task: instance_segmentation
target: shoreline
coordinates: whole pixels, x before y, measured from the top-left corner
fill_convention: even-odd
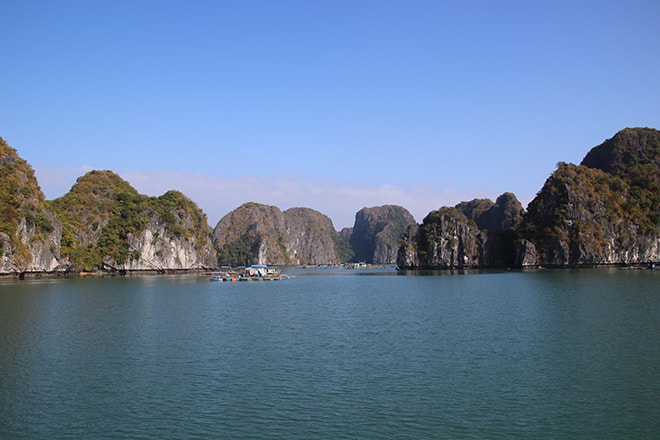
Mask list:
[[[159,276],[193,274],[205,275],[213,271],[212,269],[169,269],[157,270],[149,269],[147,270],[130,270],[108,271],[93,271],[89,272],[81,271],[60,271],[18,272],[14,272],[0,273],[0,279],[15,279],[19,280],[32,279],[55,279],[60,278],[64,279],[83,278],[127,277],[134,276]]]
[[[198,268],[194,269],[161,269],[98,271],[60,271],[10,272],[0,273],[0,280],[6,279],[27,280],[25,279],[90,278],[148,276],[189,275],[210,275],[220,270],[220,268]],[[433,271],[477,270],[484,269],[524,271],[531,270],[593,269],[649,270],[654,270],[657,262],[640,262],[638,263],[621,263],[560,266],[533,266],[511,267],[434,267],[402,268],[396,267],[396,271],[400,273],[409,273]],[[311,265],[293,265],[289,266],[277,266],[291,268],[298,267],[304,269],[326,269],[327,267]],[[368,268],[384,267],[384,265],[369,264]],[[360,271],[353,269],[347,271]]]

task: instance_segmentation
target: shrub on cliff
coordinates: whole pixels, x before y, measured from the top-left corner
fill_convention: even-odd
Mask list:
[[[618,177],[629,185],[628,197],[623,204],[624,211],[629,218],[638,220],[644,234],[658,234],[658,225],[660,225],[660,131],[649,128],[626,128],[590,151],[583,160],[581,165],[602,170],[610,175]]]
[[[660,132],[652,129],[625,129],[592,150],[586,155],[581,165],[559,163],[557,169],[546,181],[543,187],[529,206],[519,235],[534,243],[539,256],[539,263],[554,266],[594,264],[605,264],[657,257],[657,247],[660,219]]]
[[[151,197],[140,194],[127,182],[113,172],[107,171],[92,171],[80,177],[68,193],[61,197],[50,202],[51,207],[63,224],[62,255],[67,257],[76,269],[86,271],[102,268],[104,264],[121,265],[140,258],[139,250],[130,247],[130,238],[137,236],[144,232],[151,220],[164,225],[166,230],[172,237],[187,240],[194,239],[197,250],[201,251],[205,244],[210,244],[209,229],[206,217],[194,202],[178,191],[169,191],[159,197]]]
[[[128,233],[141,230],[146,224],[145,218],[139,214],[146,208],[148,198],[139,194],[130,184],[111,171],[99,171],[95,170],[87,173],[79,178],[67,194],[48,203],[50,207],[62,222],[63,227],[62,246],[62,255],[68,258],[76,269],[87,271],[103,266],[104,257],[109,257],[116,263],[126,262],[130,254],[126,239]]]
[[[53,223],[46,209],[45,199],[35,177],[33,169],[26,161],[19,157],[17,151],[8,145],[4,139],[0,138],[0,254],[7,254],[19,267],[24,267],[32,261],[33,257],[26,240],[25,233],[30,230],[29,242],[43,242],[48,234],[53,231]],[[23,220],[25,222],[23,227],[24,233],[20,231]]]

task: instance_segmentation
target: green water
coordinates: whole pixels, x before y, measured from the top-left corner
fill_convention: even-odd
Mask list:
[[[660,432],[660,271],[601,270],[481,273],[462,275],[404,276],[385,271],[299,271],[292,280],[256,283],[213,283],[205,277],[177,276],[58,280],[0,281],[0,438],[15,439],[108,439],[173,438],[290,439],[555,438],[657,438]]]

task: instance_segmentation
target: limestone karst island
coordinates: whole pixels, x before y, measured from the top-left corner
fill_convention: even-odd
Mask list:
[[[278,207],[247,202],[226,215],[213,228],[198,205],[179,191],[169,191],[157,198],[141,194],[113,171],[92,171],[78,178],[68,193],[54,200],[46,200],[31,166],[0,137],[0,274],[7,276],[51,274],[162,272],[189,270],[211,270],[220,266],[338,264],[348,262],[397,265],[401,269],[433,269],[627,266],[652,267],[659,258],[660,238],[660,131],[650,128],[626,128],[587,152],[579,165],[561,162],[525,209],[513,193],[504,193],[495,201],[479,198],[429,212],[420,225],[404,207],[388,205],[363,209],[356,213],[354,226],[337,232],[328,216],[308,208],[294,208],[282,211]]]

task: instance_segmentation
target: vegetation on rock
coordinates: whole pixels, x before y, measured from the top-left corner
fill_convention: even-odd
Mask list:
[[[520,230],[521,237],[532,242],[536,246],[538,264],[553,266],[593,265],[634,262],[657,257],[660,217],[660,133],[655,129],[625,129],[609,140],[591,150],[580,165],[560,162],[556,170],[547,180],[535,199],[531,202]]]
[[[473,267],[482,265],[479,259],[479,249],[481,245],[478,228],[475,223],[467,218],[459,208],[441,207],[440,209],[430,212],[423,220],[415,236],[406,237],[413,242],[413,247],[416,251],[416,263],[410,264],[399,260],[399,267],[434,268],[448,269]]]
[[[527,266],[541,265],[555,267],[632,263],[658,259],[660,244],[660,131],[648,128],[637,128],[623,130],[588,153],[580,166],[561,162],[556,170],[547,180],[525,213],[513,194],[505,193],[494,203],[487,199],[478,199],[458,204],[455,209],[445,208],[430,213],[419,227],[409,229],[399,253],[399,266],[411,268],[432,267],[441,268],[470,263],[470,258],[465,249],[477,249],[477,254],[471,257],[480,267]],[[468,256],[466,261],[456,260],[451,252]],[[471,223],[480,233],[468,228]],[[462,243],[457,248],[453,241]],[[476,248],[471,246],[476,241]]]
[[[477,199],[430,212],[419,226],[405,208],[389,205],[363,209],[356,214],[355,226],[336,232],[329,217],[308,208],[292,208],[283,212],[277,207],[248,202],[222,218],[211,234],[206,216],[195,203],[175,189],[155,198],[143,195],[112,171],[92,171],[80,177],[65,196],[46,202],[30,166],[0,137],[0,273],[22,273],[28,271],[123,269],[208,267],[213,265],[286,264],[334,264],[351,260],[389,264],[395,257],[401,268],[441,268],[599,265],[657,260],[660,247],[660,131],[648,128],[628,128],[590,150],[580,165],[560,163],[525,211],[513,193],[503,193],[496,201]]]
[[[189,240],[194,239],[196,245],[200,251],[205,241],[209,242],[209,229],[207,219],[195,203],[178,191],[169,191],[158,198],[140,194],[127,182],[113,172],[106,171],[92,171],[77,179],[76,183],[67,194],[50,202],[51,208],[62,221],[63,225],[61,256],[67,257],[76,270],[88,271],[101,268],[107,265],[113,267],[141,258],[139,251],[131,247],[130,238],[143,233],[151,218],[163,225],[166,231],[174,237]]]
[[[4,139],[0,138],[0,255],[10,255],[17,267],[25,268],[32,262],[33,256],[30,247],[31,242],[44,243],[47,237],[54,229],[53,221],[50,214],[46,208],[45,198],[38,184],[31,166],[17,154],[16,150],[9,146]]]
[[[614,137],[595,147],[586,155],[581,164],[586,167],[599,169],[612,176],[619,178],[628,184],[628,192],[622,207],[627,217],[636,220],[643,234],[653,234],[658,235],[658,228],[660,224],[660,131],[649,128],[627,128],[617,133]],[[620,185],[615,185],[614,191],[619,191]]]

